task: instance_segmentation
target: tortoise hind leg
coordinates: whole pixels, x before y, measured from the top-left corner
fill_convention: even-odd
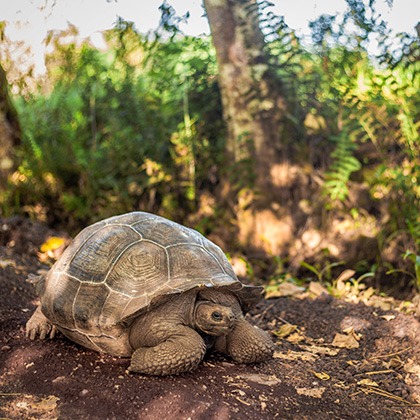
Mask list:
[[[189,371],[196,367],[204,357],[206,351],[206,347],[204,341],[197,332],[188,327],[179,325],[167,339],[152,347],[140,347],[136,349],[132,355],[131,364],[128,370],[145,374],[162,376],[178,374]]]
[[[39,339],[44,340],[49,334],[49,338],[53,339],[56,333],[56,328],[45,316],[42,312],[39,305],[33,314],[26,324],[26,336],[33,340],[34,340],[39,333]]]

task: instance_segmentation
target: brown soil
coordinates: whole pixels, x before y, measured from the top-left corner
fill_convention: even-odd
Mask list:
[[[25,336],[24,325],[37,304],[33,286],[24,281],[28,275],[44,268],[37,253],[38,248],[52,232],[43,226],[19,219],[0,222],[0,417],[15,419],[157,419],[344,419],[420,419],[420,322],[413,316],[345,302],[323,295],[315,300],[305,299],[278,298],[261,302],[249,316],[259,326],[271,332],[277,331],[286,321],[297,326],[303,341],[278,340],[276,357],[265,363],[249,366],[236,364],[218,354],[209,354],[196,371],[174,377],[156,378],[127,373],[128,361],[86,350],[60,336],[52,340],[30,342]],[[331,346],[336,333],[343,333],[349,326],[359,335],[359,348],[340,348],[338,354],[319,354],[339,349]]]

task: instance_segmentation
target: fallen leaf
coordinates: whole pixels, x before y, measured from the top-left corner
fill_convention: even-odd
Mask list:
[[[280,284],[276,287],[277,288],[271,289],[272,288],[267,289],[265,296],[267,299],[280,297],[293,296],[299,295],[301,293],[306,289],[302,287],[300,287],[290,282],[285,282]]]
[[[8,259],[3,259],[5,260],[0,260],[0,268],[4,268],[8,266],[14,266],[14,267],[16,266],[15,261]]]
[[[65,243],[65,239],[60,237],[56,237],[55,236],[48,238],[48,240],[41,245],[40,250],[41,252],[45,253],[51,251],[53,251],[59,248]]]
[[[342,285],[346,281],[353,277],[356,272],[355,270],[347,269],[346,269],[337,277],[336,281],[339,282],[343,282]],[[340,285],[341,287],[336,287],[340,289],[342,286]]]
[[[245,392],[239,389],[235,389],[231,391],[232,394],[235,393],[239,394],[241,396],[245,396],[246,394]]]
[[[324,347],[312,345],[313,346],[300,345],[300,348],[306,351],[316,354],[323,355],[334,356],[338,354],[340,350],[338,349],[333,349],[329,347]]]
[[[386,320],[386,321],[390,321],[396,318],[396,316],[394,315],[383,315],[379,317],[382,318]]]
[[[304,336],[298,332],[295,332],[286,338],[287,341],[291,343],[296,344],[305,340],[305,336]]]
[[[47,411],[51,411],[55,409],[57,405],[57,401],[59,401],[59,398],[53,395],[51,395],[47,397],[38,402],[31,402],[30,404],[32,408],[38,411],[46,412]]]
[[[240,375],[240,378],[246,380],[264,385],[273,386],[278,384],[281,382],[275,375],[255,374],[243,374],[245,375]]]
[[[358,385],[372,386],[377,387],[380,385],[378,383],[369,379],[363,379],[357,382]]]
[[[296,360],[311,361],[311,362],[316,360],[317,358],[315,354],[307,352],[306,352],[287,351],[289,352],[284,353],[278,352],[274,352],[273,357],[274,358],[286,360],[292,360],[292,361]]]
[[[403,367],[404,365],[403,361],[397,356],[392,358],[387,362],[385,362],[385,366],[389,369],[399,369]]]
[[[349,335],[354,333],[354,328],[353,326],[349,326],[349,327],[343,329],[343,331],[344,333]]]
[[[317,296],[319,296],[325,293],[326,294],[328,294],[328,292],[326,288],[322,286],[319,282],[310,282],[309,289],[308,289],[309,291]]]
[[[314,375],[315,376],[319,379],[324,381],[327,380],[331,379],[331,378],[327,373],[323,372],[319,372],[311,371]]]
[[[362,293],[361,296],[364,301],[367,301],[374,295],[375,291],[372,287],[370,287]]]
[[[395,301],[393,298],[389,298],[389,297],[386,298],[379,296],[374,295],[370,297],[370,299],[365,303],[369,306],[377,307],[382,309],[383,310],[387,311],[392,309],[395,305]]]
[[[415,363],[414,362],[412,359],[408,359],[408,360],[404,366],[404,370],[408,373],[417,375],[420,379],[420,365]]]
[[[273,334],[280,338],[284,338],[288,336],[294,332],[295,330],[296,332],[297,327],[296,325],[288,324],[283,324],[278,330],[273,332]]]
[[[359,347],[359,343],[353,334],[348,335],[342,334],[337,333],[335,336],[331,345],[335,347],[353,349],[353,348],[357,348]]]
[[[321,387],[317,388],[296,388],[296,392],[300,395],[303,395],[315,398],[322,398],[324,392],[326,388],[324,387]]]

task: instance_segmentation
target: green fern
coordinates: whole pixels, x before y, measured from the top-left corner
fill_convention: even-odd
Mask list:
[[[344,201],[347,197],[349,192],[348,187],[348,182],[352,173],[359,171],[361,168],[361,164],[357,158],[353,154],[355,146],[350,136],[344,131],[338,136],[334,137],[334,140],[338,143],[331,155],[334,160],[325,176],[324,191],[334,202],[335,200]]]

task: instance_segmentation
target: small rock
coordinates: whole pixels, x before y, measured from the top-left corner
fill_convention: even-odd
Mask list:
[[[2,351],[7,351],[11,349],[11,347],[7,345],[6,345],[2,347],[1,350]]]
[[[52,383],[57,383],[61,382],[66,378],[63,376],[59,376],[52,380]]]
[[[84,396],[88,394],[90,392],[86,389],[83,389],[80,393],[81,396]]]

